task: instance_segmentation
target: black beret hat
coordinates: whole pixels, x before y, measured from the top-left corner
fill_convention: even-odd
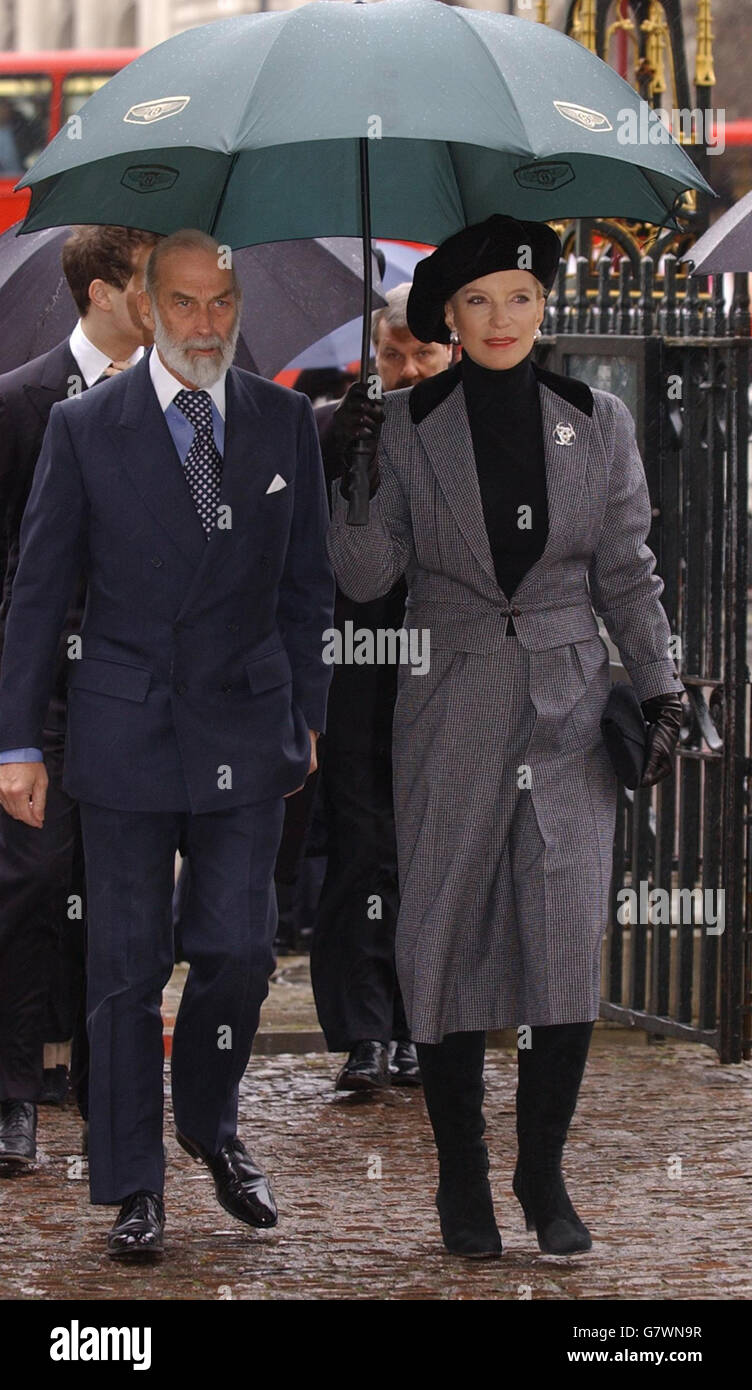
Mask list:
[[[555,280],[562,248],[558,235],[546,223],[516,219],[495,213],[483,222],[466,227],[440,244],[434,252],[416,265],[406,309],[407,323],[412,335],[423,342],[450,342],[450,333],[444,319],[444,303],[462,286],[482,276],[501,270],[520,268],[521,247],[529,248],[529,264],[525,266],[541,283],[546,291],[550,290]]]

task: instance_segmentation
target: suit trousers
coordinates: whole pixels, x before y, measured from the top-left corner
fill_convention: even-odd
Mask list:
[[[11,1099],[35,1102],[41,1086],[44,1042],[66,1041],[76,1032],[77,1016],[82,1010],[84,986],[83,949],[83,911],[85,899],[78,807],[62,788],[64,732],[50,728],[44,732],[43,750],[49,781],[44,827],[40,829],[28,826],[0,811],[0,1100]],[[68,913],[71,894],[81,899],[81,912]],[[85,1059],[79,1051],[78,1066],[85,1078]],[[85,1112],[84,1079],[78,1101]]]
[[[89,940],[87,1017],[91,1057],[89,1100],[89,1162],[91,1201],[97,1204],[117,1203],[136,1190],[164,1191],[162,993],[174,964],[172,910],[175,852],[181,846],[191,861],[191,877],[181,911],[183,953],[190,966],[175,1024],[172,1048],[172,1100],[176,1129],[214,1154],[236,1133],[239,1084],[247,1066],[263,1000],[275,965],[272,947],[277,922],[273,872],[282,829],[285,800],[278,798],[212,813],[130,813],[80,802],[87,875]]]
[[[389,747],[348,748],[326,735],[319,779],[326,822],[327,865],[311,947],[311,977],[318,1016],[330,1051],[348,1051],[359,1041],[367,1039],[385,1042],[410,1038],[397,978],[394,948],[399,899],[392,788],[391,754]],[[373,894],[380,899],[376,916]]]

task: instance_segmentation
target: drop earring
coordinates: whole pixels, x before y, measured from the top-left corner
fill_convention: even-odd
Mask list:
[[[534,334],[534,340],[538,340],[542,337],[542,333],[540,327],[537,327]]]
[[[455,345],[459,344],[460,340],[458,332],[456,328],[452,328],[450,332],[450,342]]]

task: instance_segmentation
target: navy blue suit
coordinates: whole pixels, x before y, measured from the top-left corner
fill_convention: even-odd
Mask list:
[[[322,660],[322,633],[332,622],[334,583],[325,548],[328,512],[314,415],[307,398],[233,367],[227,374],[225,437],[219,520],[207,540],[150,378],[148,358],[95,390],[53,407],[24,519],[0,676],[0,749],[40,746],[60,633],[71,592],[82,568],[88,582],[81,651],[70,660],[64,787],[80,803],[86,860],[90,943],[88,1017],[92,1059],[89,1150],[92,1200],[113,1203],[141,1187],[160,1192],[164,1173],[161,1142],[162,1064],[159,999],[172,965],[170,905],[175,847],[185,844],[193,867],[182,942],[191,967],[173,1039],[173,1098],[178,1128],[214,1152],[235,1132],[237,1094],[274,962],[271,948],[276,920],[272,875],[282,824],[283,796],[304,783],[310,756],[309,729],[323,730],[330,669]]]

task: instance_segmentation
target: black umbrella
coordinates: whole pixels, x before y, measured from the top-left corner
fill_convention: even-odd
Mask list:
[[[752,192],[749,192],[715,222],[682,259],[690,265],[690,273],[694,275],[721,274],[727,272],[752,272]]]
[[[243,293],[241,328],[235,363],[270,379],[305,348],[361,312],[363,289],[361,241],[356,238],[325,238],[261,244],[232,252]],[[0,344],[0,372],[5,372],[52,348],[71,331],[78,315],[61,269],[61,248],[71,229],[65,226],[18,237],[18,223],[0,236],[0,321],[7,327]],[[386,302],[375,290],[370,301],[374,310]]]

